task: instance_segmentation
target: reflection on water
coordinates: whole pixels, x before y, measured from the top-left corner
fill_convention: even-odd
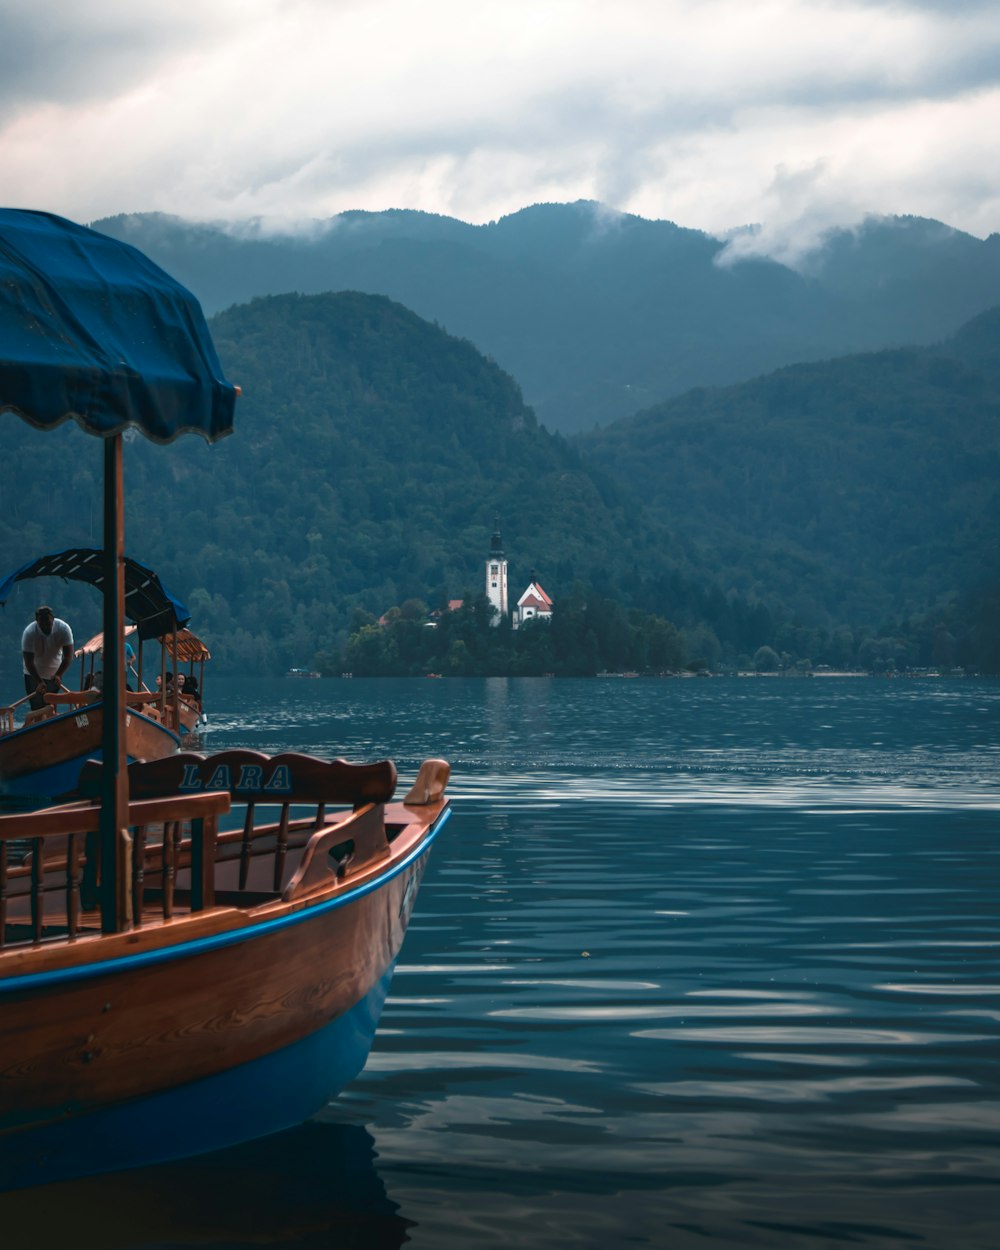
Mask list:
[[[532,806],[575,800],[607,801],[608,794],[672,806],[678,803],[764,805],[984,807],[996,804],[1000,771],[1000,690],[990,682],[866,679],[659,681],[563,681],[497,678],[480,681],[338,681],[311,683],[291,697],[281,682],[221,683],[226,698],[203,739],[204,750],[251,744],[264,751],[298,748],[359,759],[390,754],[404,770],[429,755],[446,755],[455,770],[454,792]]]
[[[450,757],[457,810],[432,855],[368,1068],[307,1132],[368,1129],[377,1150],[377,1181],[404,1219],[408,1245],[430,1248],[657,1245],[803,1248],[919,1246],[993,1250],[1000,1242],[995,1192],[1000,1175],[1000,821],[1000,686],[993,682],[811,681],[584,681],[215,683],[212,725],[204,747],[294,748],[355,759],[394,756],[405,785],[424,755]],[[192,1221],[107,1245],[351,1245],[352,1215],[322,1222],[338,1203],[326,1188],[332,1168],[313,1169],[314,1223],[269,1207],[248,1227],[212,1223],[211,1198]],[[73,1186],[73,1202],[97,1202],[106,1185],[179,1210],[177,1168],[93,1182]],[[253,1147],[275,1195],[295,1186],[277,1139]],[[225,1193],[231,1172],[214,1158],[188,1166]]]
[[[4,1195],[0,1201],[5,1244],[30,1246],[38,1250],[123,1250],[140,1247],[207,1246],[217,1249],[276,1245],[298,1250],[339,1247],[345,1250],[397,1250],[407,1241],[407,1222],[388,1198],[375,1169],[374,1142],[361,1126],[312,1124],[256,1142],[183,1162]]]

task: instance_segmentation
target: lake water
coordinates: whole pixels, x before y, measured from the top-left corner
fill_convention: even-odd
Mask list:
[[[2,1227],[24,1229],[32,1244],[86,1247],[459,1247],[774,1247],[785,1250],[856,1246],[996,1250],[1000,1232],[1000,683],[974,680],[711,680],[209,681],[209,750],[235,746],[397,760],[402,787],[429,754],[452,760],[454,815],[433,850],[370,1063],[351,1089],[303,1129],[203,1159],[0,1197]]]

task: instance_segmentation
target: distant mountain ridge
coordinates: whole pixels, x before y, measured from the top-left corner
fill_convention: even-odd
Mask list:
[[[855,230],[836,231],[795,270],[769,259],[729,260],[740,251],[707,233],[582,203],[534,205],[481,227],[416,211],[348,212],[285,237],[267,236],[251,223],[239,230],[153,214],[124,215],[96,222],[94,227],[138,246],[196,293],[209,313],[267,294],[354,290],[387,296],[470,342],[514,376],[542,423],[565,433],[594,428],[691,389],[743,381],[791,363],[940,339],[1000,300],[1000,235],[981,241],[936,222],[913,218],[872,219]]]

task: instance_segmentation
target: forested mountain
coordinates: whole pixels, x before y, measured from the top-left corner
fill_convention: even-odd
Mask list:
[[[697,617],[697,592],[684,608],[685,582],[677,576],[660,526],[651,527],[629,494],[599,482],[565,441],[541,429],[513,381],[473,348],[383,297],[342,294],[268,297],[221,313],[210,324],[227,376],[242,387],[235,434],[210,448],[193,435],[163,448],[129,436],[125,450],[128,552],[155,569],[188,605],[223,669],[277,673],[339,651],[357,608],[378,614],[415,597],[432,606],[482,588],[495,514],[500,513],[517,594],[536,569],[554,593],[583,577],[611,593],[638,567],[653,568],[673,586],[677,608]],[[17,470],[2,484],[0,550],[5,572],[41,552],[101,543],[100,445],[71,425],[44,435],[7,416],[8,463]],[[82,638],[100,628],[96,599],[71,586],[57,593]],[[13,629],[25,624],[40,590],[21,586],[6,615]]]
[[[743,381],[786,364],[868,349],[933,341],[955,332],[962,322],[1000,301],[1000,235],[982,241],[938,223],[915,218],[873,219],[857,230],[833,232],[795,271],[766,257],[731,261],[724,242],[700,231],[614,212],[596,203],[536,205],[481,227],[417,211],[347,212],[290,236],[268,236],[250,224],[239,231],[155,214],[124,215],[94,223],[98,229],[135,244],[194,291],[210,313],[267,293],[355,290],[386,295],[470,341],[514,376],[543,424],[565,432],[591,429],[695,387]]]
[[[998,537],[999,312],[981,317],[941,349],[897,351],[790,368],[741,387],[693,393],[573,445],[540,427],[514,381],[472,347],[382,296],[343,294],[267,296],[217,315],[210,324],[227,376],[243,388],[234,435],[211,448],[192,435],[164,448],[130,435],[125,449],[127,549],[186,601],[222,672],[279,673],[296,664],[339,671],[349,636],[393,608],[405,609],[392,635],[394,672],[427,662],[416,600],[432,608],[466,597],[471,612],[455,615],[440,667],[447,671],[591,671],[595,665],[747,664],[762,647],[782,662],[984,662],[992,600],[961,601],[975,586]],[[8,475],[0,485],[0,557],[5,572],[43,552],[101,543],[101,447],[71,424],[44,435],[7,416]],[[566,642],[561,654],[537,637],[530,646],[485,626],[477,607],[495,515],[501,515],[514,599],[535,572],[557,604],[551,639]],[[41,591],[67,614],[81,639],[100,628],[97,598],[86,589],[21,586],[7,609],[8,661],[16,662],[18,635]],[[378,634],[347,657],[378,672],[387,657]]]
[[[648,509],[701,552],[704,566],[725,585],[781,605],[799,619],[872,623],[924,610],[957,594],[1000,581],[1000,307],[971,321],[954,337],[936,347],[887,351],[789,367],[736,387],[696,390],[575,441],[581,450],[639,493]]]

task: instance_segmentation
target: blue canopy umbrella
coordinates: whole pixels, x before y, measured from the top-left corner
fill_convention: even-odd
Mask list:
[[[104,441],[103,633],[106,640],[104,699],[111,714],[104,716],[101,858],[102,925],[107,931],[124,923],[124,886],[120,865],[128,802],[125,753],[124,564],[122,432],[134,428],[155,442],[168,443],[187,432],[198,433],[211,443],[231,432],[238,389],[225,380],[199,302],[183,287],[133,247],[48,213],[0,208],[0,413],[11,412],[38,428],[51,429],[71,419]]]
[[[156,442],[169,443],[185,432],[199,433],[211,443],[231,432],[237,389],[226,382],[200,306],[194,296],[139,251],[126,244],[50,214],[0,208],[0,411],[11,410],[36,427],[51,428],[73,418],[87,432],[105,438],[134,427]]]

